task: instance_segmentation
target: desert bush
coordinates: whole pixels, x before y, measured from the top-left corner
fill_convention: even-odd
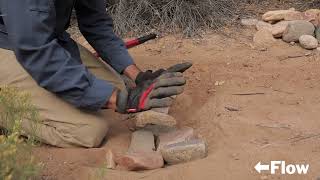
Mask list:
[[[168,32],[175,32],[180,31],[187,35],[193,35],[204,29],[216,29],[228,23],[235,13],[236,6],[233,0],[164,0],[160,1],[154,0],[114,0],[109,2],[107,10],[110,13],[114,20],[115,27],[115,31],[120,34],[124,34],[128,32],[142,32],[149,31],[154,28],[160,30],[158,29]]]
[[[308,8],[318,8],[320,5],[320,0],[164,0],[160,1],[156,0],[112,0],[107,2],[107,10],[114,20],[114,28],[117,33],[121,35],[125,35],[129,32],[134,34],[147,32],[155,29],[162,32],[182,32],[186,35],[195,35],[204,30],[218,30],[228,24],[234,24],[236,19],[250,15],[254,15],[265,12],[272,9],[277,9],[294,7],[300,10],[304,10]],[[246,6],[251,5],[250,12],[247,12]],[[252,9],[252,5],[257,8]]]
[[[32,155],[32,147],[37,144],[35,142],[35,137],[31,132],[26,139],[21,137],[24,133],[21,128],[23,119],[27,119],[33,123],[32,132],[36,132],[36,123],[38,115],[36,108],[30,103],[30,99],[29,95],[21,92],[14,88],[2,87],[0,90],[0,126],[6,127],[6,130],[2,130],[0,134],[0,179],[9,180],[13,179],[26,180],[36,176],[42,166],[36,162]]]

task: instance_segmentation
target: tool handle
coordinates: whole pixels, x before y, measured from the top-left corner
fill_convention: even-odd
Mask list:
[[[151,33],[153,34],[151,34],[144,36],[140,37],[136,39],[131,40],[125,43],[127,48],[128,49],[129,49],[136,46],[144,43],[150,40],[157,38],[157,34]]]

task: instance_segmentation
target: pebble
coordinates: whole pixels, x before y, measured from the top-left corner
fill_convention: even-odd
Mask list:
[[[253,42],[254,40],[254,45],[260,48],[265,48],[270,46],[274,44],[276,41],[271,32],[272,31],[266,30],[261,30],[255,33],[257,34],[254,35]]]
[[[273,26],[270,24],[266,22],[262,21],[258,21],[256,25],[256,28],[258,31],[263,30],[267,30],[272,31]]]
[[[289,23],[289,21],[282,21],[280,22],[279,22],[273,25],[272,28],[272,35],[277,38],[283,37],[282,36],[287,27]]]
[[[116,165],[114,159],[114,155],[112,151],[110,150],[108,150],[106,154],[106,168],[109,169],[115,169],[116,167]]]
[[[318,46],[318,40],[314,37],[310,35],[303,35],[299,38],[299,42],[302,47],[309,50],[316,49]]]

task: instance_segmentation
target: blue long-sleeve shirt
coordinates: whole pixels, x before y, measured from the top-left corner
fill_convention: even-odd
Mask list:
[[[106,10],[105,0],[0,0],[0,48],[13,50],[19,62],[40,86],[55,94],[77,107],[92,110],[97,110],[103,107],[111,96],[114,86],[108,82],[100,79],[91,74],[82,63],[77,45],[65,30],[69,27],[70,18],[73,8],[75,8],[80,31],[83,35],[104,60],[120,73],[127,67],[133,64],[133,61],[124,45],[123,41],[114,34],[112,24],[112,19],[107,15]]]

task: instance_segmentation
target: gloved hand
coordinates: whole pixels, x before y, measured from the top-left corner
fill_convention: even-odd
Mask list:
[[[173,101],[171,97],[180,94],[184,91],[184,86],[186,82],[185,78],[183,77],[182,73],[178,72],[165,72],[157,78],[153,80],[147,80],[143,82],[138,84],[135,88],[127,90],[129,92],[119,91],[117,93],[117,101],[116,103],[117,107],[117,111],[121,113],[133,113],[147,110],[155,108],[167,107],[171,105]]]
[[[148,70],[145,72],[140,72],[137,77],[135,81],[135,82],[137,85],[147,80],[153,80],[155,79],[165,72],[178,72],[182,73],[188,69],[192,66],[192,63],[188,62],[185,63],[177,64],[168,68],[167,70],[163,69],[156,70],[154,73],[152,70]]]

